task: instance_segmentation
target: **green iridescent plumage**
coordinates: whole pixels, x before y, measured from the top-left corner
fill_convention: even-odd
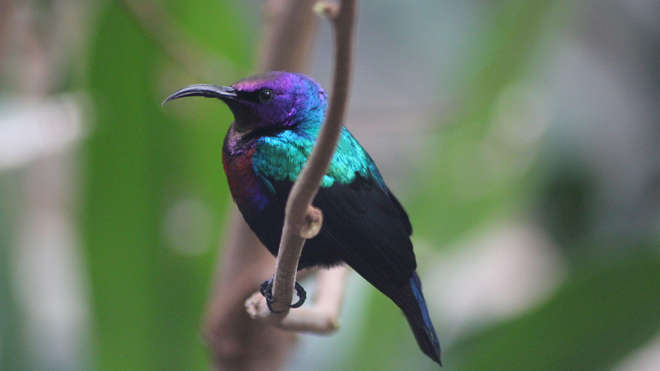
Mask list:
[[[287,180],[294,182],[312,151],[314,142],[319,132],[321,123],[311,121],[301,124],[293,130],[286,130],[274,136],[263,137],[258,140],[253,160],[254,171],[267,183],[269,178],[278,181]],[[321,187],[329,187],[337,182],[341,184],[350,184],[358,174],[365,178],[373,178],[384,188],[384,182],[372,159],[347,129],[343,128],[338,142],[337,149],[330,163],[328,170],[322,180]]]

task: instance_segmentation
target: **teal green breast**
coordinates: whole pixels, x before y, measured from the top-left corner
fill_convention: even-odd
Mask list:
[[[263,137],[258,140],[253,160],[253,167],[256,174],[261,177],[276,181],[288,180],[294,182],[312,151],[314,141],[320,129],[320,124],[309,123],[300,125],[292,130],[286,130],[275,136]],[[374,162],[358,142],[346,128],[342,128],[336,151],[331,162],[328,170],[322,180],[321,187],[329,187],[336,183],[345,184],[351,183],[359,173],[362,177],[375,179],[381,187],[384,187],[384,182]]]

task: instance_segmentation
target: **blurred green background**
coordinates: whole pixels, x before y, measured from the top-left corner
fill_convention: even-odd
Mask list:
[[[426,297],[440,337],[447,370],[660,370],[660,127],[660,9],[656,0],[454,1],[400,1],[360,2],[353,87],[347,125],[368,149],[409,212],[415,230],[414,241]],[[226,0],[150,1],[0,0],[0,370],[196,370],[209,368],[209,359],[199,329],[223,235],[230,198],[220,160],[222,139],[232,118],[226,107],[202,98],[162,108],[161,99],[176,89],[194,82],[227,84],[255,72],[261,29],[261,1],[234,2]],[[286,367],[291,370],[373,370],[432,369],[436,366],[419,352],[399,309],[357,277],[351,277],[340,332],[332,337],[303,336]],[[311,60],[311,76],[329,87],[332,49],[329,25],[323,23]]]

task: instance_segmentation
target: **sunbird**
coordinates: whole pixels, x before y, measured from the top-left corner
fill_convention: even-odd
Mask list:
[[[303,74],[284,72],[268,72],[243,79],[230,86],[200,84],[190,85],[171,94],[163,103],[179,98],[197,96],[220,99],[229,107],[234,117],[223,143],[222,160],[232,197],[248,225],[272,254],[277,255],[285,214],[285,205],[292,186],[311,153],[323,122],[328,104],[327,94],[319,84]],[[420,280],[416,272],[416,262],[411,241],[412,227],[407,214],[400,203],[387,186],[372,158],[346,128],[342,127],[336,150],[313,203],[324,214],[323,223],[319,235],[305,242],[297,269],[319,266],[329,267],[345,263],[395,303],[403,312],[422,351],[437,363],[441,365],[439,342],[426,305]],[[270,280],[262,284],[262,292],[269,301]],[[301,298],[305,292],[296,282],[296,288]]]

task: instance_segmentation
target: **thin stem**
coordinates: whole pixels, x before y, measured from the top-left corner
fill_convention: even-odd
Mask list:
[[[249,228],[236,208],[232,208],[230,224],[218,267],[203,326],[203,333],[214,359],[216,368],[224,370],[276,370],[281,368],[293,346],[296,336],[289,332],[284,332],[251,319],[243,308],[244,301],[262,281],[272,276],[274,259],[261,244],[254,233]],[[308,56],[316,33],[318,19],[311,10],[315,0],[267,0],[263,8],[265,25],[259,64],[266,71],[278,69],[290,71],[305,72]],[[294,28],[282,25],[298,25]]]
[[[305,240],[314,236],[307,231],[317,229],[309,225],[320,223],[321,215],[311,204],[318,191],[323,176],[327,170],[339,138],[347,105],[352,57],[353,32],[357,0],[342,0],[338,12],[325,12],[332,21],[335,37],[335,63],[333,89],[330,100],[329,111],[311,155],[297,180],[293,186],[286,204],[285,219],[276,264],[276,269],[273,285],[273,310],[280,313],[282,318],[287,314],[292,297],[298,263]]]

